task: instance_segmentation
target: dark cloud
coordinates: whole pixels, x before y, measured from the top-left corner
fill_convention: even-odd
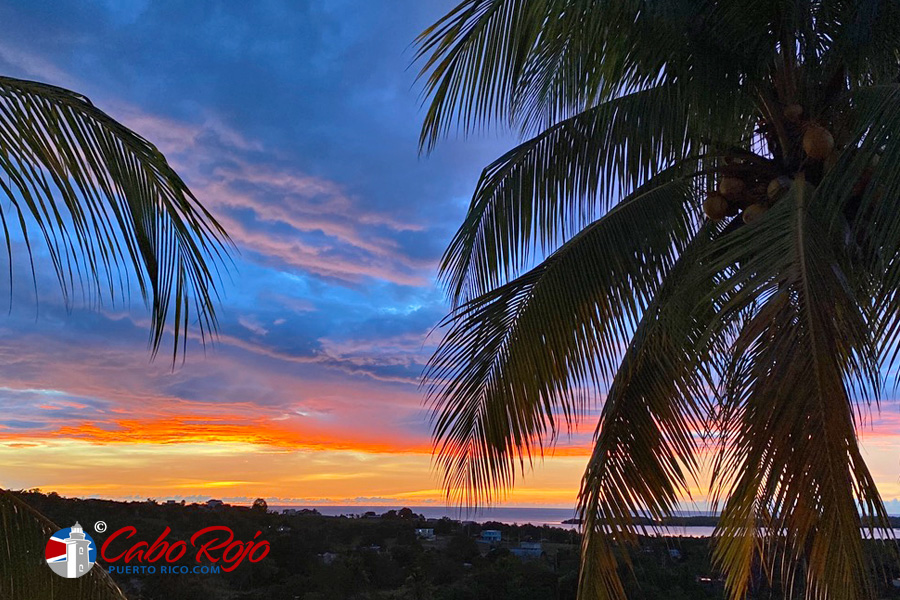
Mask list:
[[[417,383],[434,343],[426,335],[448,309],[434,281],[438,259],[462,217],[479,170],[509,144],[502,138],[467,143],[449,140],[431,158],[418,155],[418,128],[422,114],[410,43],[418,32],[452,5],[452,0],[428,4],[406,0],[388,3],[275,1],[223,2],[30,0],[0,6],[9,33],[0,43],[0,67],[6,73],[75,88],[159,146],[202,201],[226,226],[237,245],[236,262],[223,283],[219,338],[205,352],[195,335],[190,342],[187,362],[172,369],[164,357],[151,364],[147,351],[147,314],[138,295],[99,305],[91,294],[64,303],[41,248],[37,252],[37,282],[16,276],[11,292],[13,311],[1,319],[0,375],[8,386],[0,390],[0,408],[17,407],[16,417],[0,425],[8,431],[67,432],[130,431],[137,423],[169,423],[175,433],[194,416],[260,420],[353,444],[353,439],[390,444],[402,438],[425,446],[429,428]],[[14,238],[17,273],[28,273],[19,237]]]

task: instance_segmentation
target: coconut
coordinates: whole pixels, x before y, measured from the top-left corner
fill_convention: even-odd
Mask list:
[[[780,176],[777,178],[772,180],[767,187],[766,194],[770,201],[776,201],[781,195],[789,189],[792,184],[792,180],[786,176]]]
[[[831,133],[826,129],[818,125],[813,125],[807,128],[804,134],[802,142],[804,150],[808,156],[814,160],[823,160],[829,156],[834,148],[834,139]]]
[[[719,193],[729,198],[734,197],[742,193],[746,187],[745,183],[742,179],[734,177],[723,177],[719,183]]]
[[[725,218],[728,214],[729,207],[726,198],[720,194],[716,193],[709,193],[703,203],[703,209],[708,218],[714,221],[719,221]]]
[[[742,218],[745,223],[749,224],[757,220],[767,211],[767,207],[762,204],[756,203],[758,204],[753,204],[747,207],[743,212]]]
[[[802,106],[798,104],[793,104],[786,106],[783,113],[786,120],[793,123],[798,123],[801,121],[804,110]]]
[[[840,152],[832,152],[825,160],[823,163],[824,170],[827,172],[831,170],[837,163],[840,157]]]

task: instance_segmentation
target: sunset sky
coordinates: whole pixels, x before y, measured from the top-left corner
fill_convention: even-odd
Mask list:
[[[442,501],[439,481],[431,468],[428,416],[418,378],[436,340],[428,334],[448,309],[434,278],[438,259],[463,216],[480,169],[510,147],[515,138],[501,132],[444,141],[430,157],[418,156],[417,139],[423,112],[412,61],[414,36],[455,4],[455,0],[197,2],[133,0],[30,0],[0,5],[0,68],[5,75],[39,80],[81,91],[95,104],[157,144],[200,199],[228,230],[238,248],[220,307],[221,332],[213,348],[192,345],[185,364],[173,370],[164,356],[152,363],[147,350],[148,316],[138,298],[98,308],[79,301],[66,310],[48,263],[38,256],[36,287],[25,263],[16,265],[14,284],[0,278],[3,306],[0,329],[0,488],[38,488],[71,496],[246,501],[262,495],[271,503],[420,504]],[[572,506],[595,424],[588,419],[581,434],[560,441],[557,450],[520,483],[509,504]],[[900,513],[900,411],[891,399],[863,435],[866,455],[892,513]]]

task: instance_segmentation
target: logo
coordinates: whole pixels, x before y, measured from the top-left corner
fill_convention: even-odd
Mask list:
[[[155,563],[159,563],[159,573],[207,573],[232,572],[246,560],[252,563],[260,562],[270,553],[269,541],[258,539],[262,532],[258,530],[252,539],[245,541],[236,539],[234,532],[228,526],[210,526],[199,530],[190,537],[190,547],[185,540],[169,540],[170,528],[166,527],[152,544],[147,541],[128,542],[138,532],[134,526],[126,526],[115,531],[105,540],[100,549],[101,558],[108,564],[110,573],[157,573]],[[197,564],[191,567],[180,563],[183,559],[189,561],[192,557]],[[119,562],[126,563],[122,565],[114,565]]]
[[[77,578],[86,574],[94,565],[97,553],[96,545],[90,535],[86,534],[77,522],[72,527],[62,529],[53,534],[47,543],[45,551],[45,557],[50,568],[58,575],[68,578]]]

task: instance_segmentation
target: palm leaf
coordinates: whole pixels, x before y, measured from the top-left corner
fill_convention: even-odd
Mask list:
[[[434,436],[448,491],[462,494],[468,502],[492,501],[494,489],[504,490],[513,484],[517,464],[530,459],[532,447],[556,436],[561,420],[568,424],[584,410],[585,396],[602,388],[604,377],[614,372],[614,357],[628,341],[631,330],[679,253],[697,229],[695,189],[691,180],[664,180],[635,192],[528,273],[466,304],[446,320],[452,325],[429,364],[425,375],[435,416]]]
[[[687,0],[650,4],[630,0],[598,1],[594,0],[466,0],[419,36],[416,59],[423,61],[419,76],[425,80],[424,94],[431,97],[420,138],[421,147],[431,150],[455,120],[464,131],[482,128],[495,120],[519,126],[523,132],[544,129],[609,99],[663,83],[677,83],[694,90],[692,98],[721,102],[745,94],[740,74],[765,64],[770,55],[764,51],[770,38],[771,24],[763,7],[735,2],[710,10],[708,6]],[[716,123],[729,128],[728,113],[719,113]]]
[[[0,490],[0,558],[0,600],[127,600],[124,595],[98,562],[87,574],[75,579],[67,579],[54,574],[47,565],[43,550],[51,535],[61,528],[5,490]]]
[[[443,18],[421,34],[417,41],[420,47],[417,59],[427,57],[419,75],[426,78],[426,94],[435,96],[428,110],[419,144],[432,149],[436,140],[448,130],[452,117],[457,116],[468,126],[475,124],[475,119],[488,119],[502,113],[506,103],[511,96],[524,67],[523,61],[535,43],[548,7],[545,1],[530,2],[526,0],[464,0]]]
[[[579,510],[584,522],[579,598],[625,599],[625,590],[618,574],[616,546],[624,548],[638,543],[638,536],[645,528],[635,524],[637,515],[658,520],[672,515],[680,500],[687,492],[688,477],[696,477],[698,463],[695,456],[704,419],[711,409],[707,391],[714,375],[707,369],[714,348],[701,343],[707,324],[716,312],[708,292],[715,287],[715,279],[709,276],[702,286],[696,271],[708,272],[699,262],[716,230],[711,227],[700,232],[681,255],[643,316],[612,381],[597,429],[597,438],[583,478],[579,499]]]
[[[499,119],[539,133],[485,169],[465,222],[444,257],[442,275],[455,305],[450,332],[430,364],[431,395],[437,410],[436,445],[447,486],[506,489],[534,446],[553,436],[608,379],[612,382],[579,500],[587,523],[580,596],[621,598],[625,592],[616,572],[616,543],[636,541],[635,515],[667,516],[696,468],[698,435],[722,447],[713,463],[714,499],[727,498],[715,556],[734,598],[742,595],[756,566],[782,578],[789,596],[801,588],[808,598],[863,597],[868,593],[859,526],[884,526],[884,508],[860,454],[855,431],[881,395],[880,368],[895,366],[900,312],[900,227],[895,204],[900,195],[900,95],[896,92],[900,47],[895,34],[899,6],[879,0],[852,2],[663,2],[571,0],[468,0],[419,40],[430,102],[421,142],[430,149],[455,120],[465,132]],[[648,182],[675,181],[684,174],[707,177],[702,189],[710,189],[718,177],[740,178],[745,190],[721,184],[730,211],[744,209],[747,220],[771,208],[752,228],[736,217],[693,256],[683,235],[644,271],[631,260],[647,229],[609,237],[622,247],[616,266],[600,286],[560,267],[580,287],[551,285],[568,248],[580,248],[597,212],[609,211],[611,198]],[[816,156],[803,139],[816,124],[831,129],[837,154]],[[784,175],[799,181],[787,197],[769,183]],[[599,322],[579,315],[584,305],[603,308]],[[551,257],[523,275],[517,274],[548,251]],[[674,87],[673,106],[655,105]],[[582,270],[603,277],[588,260]],[[619,291],[634,283],[635,298]]]
[[[900,327],[900,306],[897,301],[900,284],[900,221],[896,217],[896,202],[900,197],[900,148],[900,84],[891,83],[864,87],[848,93],[841,108],[853,112],[855,125],[848,135],[847,149],[842,152],[835,165],[824,178],[816,196],[826,204],[830,228],[843,229],[847,238],[856,241],[858,253],[853,273],[869,277],[865,304],[878,323],[875,329],[879,337],[882,356],[888,357],[885,367],[891,371],[897,359],[896,337]],[[861,191],[860,183],[866,183]]]
[[[714,145],[722,150],[738,145],[750,129],[747,118],[736,114],[731,129],[709,130],[710,116],[682,94],[678,86],[660,86],[615,98],[555,125],[507,153],[483,170],[467,216],[444,255],[440,271],[454,303],[471,299],[494,288],[528,263],[536,249],[549,252],[608,209],[615,195],[629,193],[652,178],[657,181],[690,173],[691,169],[702,168],[703,160],[685,160],[691,155],[700,155],[710,145],[713,135],[727,136]],[[679,169],[665,169],[671,165],[680,165]],[[714,163],[714,155],[706,158]]]
[[[900,52],[900,42],[894,32],[900,28],[900,4],[881,0],[864,0],[856,2],[820,2],[818,19],[820,35],[824,38],[826,51],[820,60],[831,68],[845,67],[851,80],[861,85],[880,83],[896,79],[898,56]]]
[[[44,240],[66,300],[79,286],[99,299],[127,293],[128,278],[121,274],[122,267],[136,276],[140,292],[152,310],[152,328],[150,342],[154,355],[158,350],[171,315],[175,339],[173,359],[186,343],[187,326],[197,320],[202,338],[217,328],[214,307],[217,274],[215,262],[223,258],[228,239],[222,228],[202,206],[154,146],[92,105],[85,97],[68,90],[36,82],[0,77],[0,170],[6,176],[0,180],[0,188],[11,201],[11,208],[0,213],[9,252],[12,229],[19,228],[31,255],[35,230]]]
[[[867,598],[870,592],[861,536],[861,509],[869,527],[888,527],[887,514],[860,452],[856,438],[855,401],[874,401],[880,388],[877,346],[855,290],[848,285],[842,239],[829,232],[815,206],[823,206],[800,177],[790,196],[777,204],[759,224],[725,237],[715,250],[723,264],[740,260],[741,266],[720,285],[730,299],[713,323],[717,329],[755,304],[754,315],[744,325],[734,348],[745,366],[737,376],[739,394],[727,396],[730,435],[725,444],[725,458],[714,483],[717,493],[727,497],[717,530],[714,559],[725,573],[731,598],[744,598],[753,565],[760,560],[769,573],[776,572],[790,591],[801,565],[806,565],[803,584],[807,598]]]

